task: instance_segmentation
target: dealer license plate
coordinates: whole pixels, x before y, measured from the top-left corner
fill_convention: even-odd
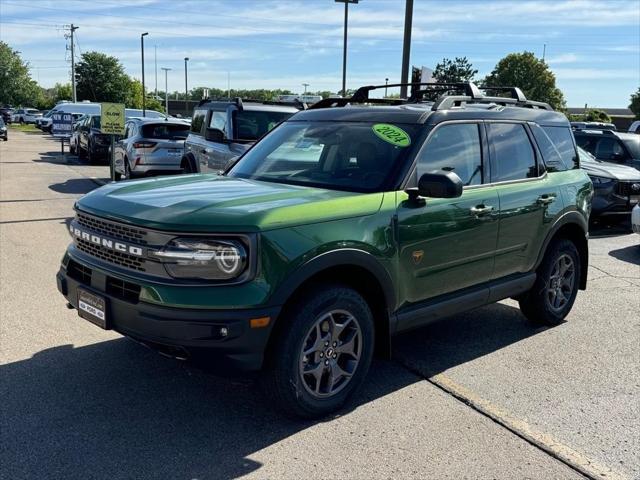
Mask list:
[[[108,329],[106,309],[106,303],[105,299],[99,296],[82,289],[78,289],[78,310],[79,316],[104,329]]]

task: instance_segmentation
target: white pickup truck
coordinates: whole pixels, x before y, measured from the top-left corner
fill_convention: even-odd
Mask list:
[[[35,123],[36,119],[42,117],[42,114],[39,110],[31,108],[19,108],[13,113],[12,118],[12,123]]]

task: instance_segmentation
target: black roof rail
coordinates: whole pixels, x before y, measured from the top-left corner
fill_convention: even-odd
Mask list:
[[[525,103],[528,100],[520,88],[516,87],[504,86],[488,86],[482,85],[478,87],[480,90],[487,91],[507,92],[510,94],[510,98],[516,99],[519,102]]]

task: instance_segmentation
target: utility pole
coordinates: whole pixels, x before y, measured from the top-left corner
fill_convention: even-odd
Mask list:
[[[405,11],[404,39],[402,60],[401,83],[404,84],[408,83],[408,79],[410,66],[410,54],[411,34],[412,26],[413,4],[413,0],[406,0]],[[401,98],[407,98],[407,85],[401,86],[400,95]]]
[[[146,117],[146,102],[145,79],[145,73],[144,50],[144,37],[148,35],[148,32],[144,32],[146,33],[141,34],[141,49],[142,71],[142,103],[143,117]]]
[[[346,75],[347,53],[347,39],[348,17],[348,8],[349,4],[357,4],[360,0],[335,0],[336,3],[344,3],[344,28],[343,51],[343,64],[342,87],[342,96],[346,98]]]
[[[543,46],[543,51],[542,60],[544,63],[546,51],[546,42]]]
[[[162,68],[162,69],[165,73],[165,113],[168,117],[169,114],[168,103],[169,94],[168,93],[168,79],[167,72],[171,70],[171,68],[163,67]]]
[[[185,114],[187,117],[189,112],[188,103],[188,94],[187,67],[187,63],[189,60],[188,56],[184,58],[185,67],[184,71],[185,75]]]
[[[158,95],[158,78],[157,55],[157,45],[154,45],[154,55],[155,75],[155,98],[157,101]]]
[[[307,91],[307,87],[311,84],[307,83],[302,83],[302,85],[304,88],[304,93],[306,96]]]
[[[71,72],[72,94],[72,98],[73,104],[77,102],[76,84],[75,71],[75,58],[74,33],[79,27],[74,26],[72,23],[69,28],[70,32],[69,38],[70,36],[71,54]]]

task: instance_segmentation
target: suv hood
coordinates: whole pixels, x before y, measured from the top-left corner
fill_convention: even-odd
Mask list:
[[[193,232],[252,232],[298,225],[373,214],[380,209],[384,193],[364,194],[225,177],[212,175],[186,175],[108,184],[82,197],[76,205],[80,210],[106,218],[158,230]]]
[[[621,165],[609,162],[581,159],[580,166],[589,175],[619,180],[640,181],[640,172],[634,168],[625,165]]]

